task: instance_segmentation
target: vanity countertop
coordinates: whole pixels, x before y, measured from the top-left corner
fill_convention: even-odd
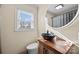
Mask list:
[[[39,43],[45,45],[43,46],[47,46],[50,50],[54,50],[53,49],[59,52],[64,54],[68,52],[71,47],[73,43],[60,38],[56,36],[55,39],[54,37],[52,41],[49,41],[42,38],[40,38],[38,39]]]

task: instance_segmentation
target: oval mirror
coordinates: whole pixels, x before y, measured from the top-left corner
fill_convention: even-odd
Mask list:
[[[50,4],[48,7],[48,8],[45,18],[47,19],[48,25],[53,26],[51,27],[58,28],[64,26],[70,22],[75,16],[78,10],[78,4]]]

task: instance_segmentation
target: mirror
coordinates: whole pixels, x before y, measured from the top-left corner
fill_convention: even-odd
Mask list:
[[[47,19],[47,21],[48,25],[52,27],[57,28],[64,26],[70,22],[72,19],[73,21],[73,19],[75,16],[78,10],[78,4],[50,4],[48,7],[48,9],[46,14],[45,19]]]

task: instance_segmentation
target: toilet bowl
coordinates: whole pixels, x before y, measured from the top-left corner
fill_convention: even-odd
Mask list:
[[[30,54],[38,54],[38,43],[33,43],[29,44],[27,47],[26,45],[27,53]]]

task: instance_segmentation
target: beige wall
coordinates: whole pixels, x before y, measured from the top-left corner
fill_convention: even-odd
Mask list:
[[[36,41],[38,36],[41,36],[41,33],[44,32],[45,32],[45,20],[44,22],[45,17],[44,19],[45,16],[44,16],[46,13],[45,9],[47,9],[47,5],[39,5],[39,8],[35,7],[37,6],[34,7],[34,5],[1,5],[1,12],[3,13],[0,14],[2,19],[1,20],[1,45],[2,53],[19,53],[25,50],[25,46],[31,42]],[[15,23],[16,17],[17,8],[18,9],[20,9],[31,12],[35,15],[35,29],[34,30],[30,30],[25,32],[17,32],[13,30],[15,30],[15,26],[16,22]]]
[[[1,45],[2,53],[19,53],[25,50],[25,47],[27,44],[36,40],[38,34],[37,33],[37,7],[35,7],[31,5],[3,5],[2,4],[1,9],[2,14],[0,14],[2,16],[1,23]],[[15,19],[16,21],[17,9],[21,9],[27,11],[28,11],[34,14],[35,15],[34,19],[35,17],[34,22],[35,20],[35,29],[34,30],[30,30],[25,32],[18,32],[14,31],[15,29],[15,23],[16,23]]]
[[[46,12],[47,8],[47,4],[45,4],[41,5],[43,4],[39,5],[38,12],[38,33],[40,37],[41,33],[45,32],[46,31],[45,24],[45,19],[44,21],[46,13],[47,11]]]

